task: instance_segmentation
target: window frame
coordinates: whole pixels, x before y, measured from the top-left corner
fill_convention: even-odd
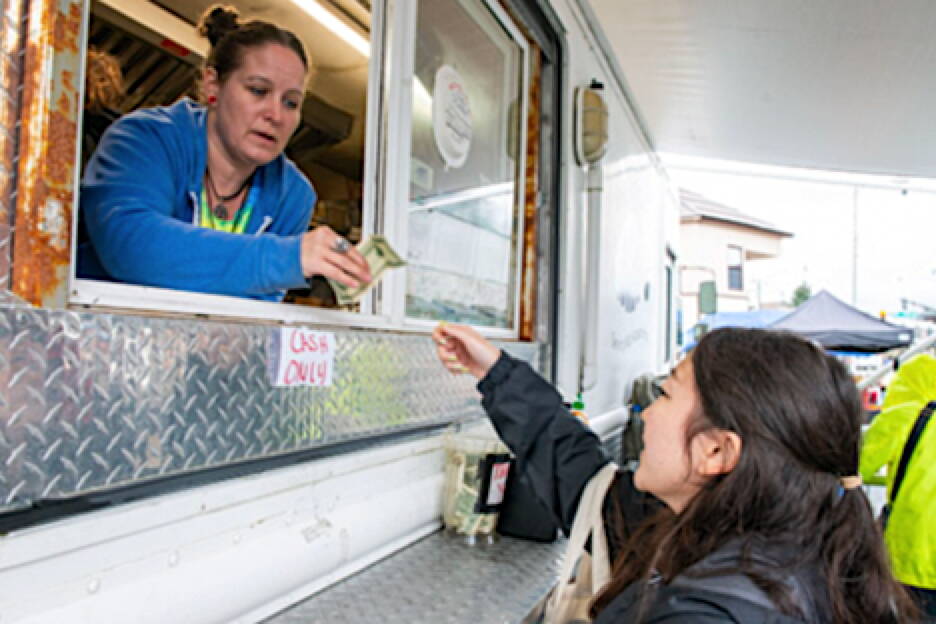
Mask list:
[[[516,165],[517,176],[514,203],[516,230],[516,265],[513,269],[515,279],[513,297],[512,328],[473,326],[485,335],[501,339],[518,340],[519,332],[523,261],[522,248],[524,226],[522,211],[525,190],[524,175],[526,164],[526,148],[527,130],[525,121],[529,112],[530,48],[529,43],[503,7],[493,0],[476,0],[489,10],[502,27],[521,48],[522,104],[518,117],[521,121],[519,138],[522,154]],[[397,137],[387,139],[390,145],[411,147],[412,127],[412,102],[415,79],[413,74],[415,47],[415,38],[409,37],[396,48],[397,58],[390,59],[388,66],[402,73],[389,108],[390,129]],[[411,172],[409,158],[401,158],[387,163],[388,190],[384,197],[395,205],[404,207],[387,216],[384,233],[398,244],[398,250],[405,255],[409,248],[408,228],[410,209],[409,184]],[[421,331],[430,331],[439,321],[407,317],[406,312],[406,273],[396,271],[383,279],[383,290],[377,313],[389,319],[393,326]],[[419,0],[402,0],[398,5],[398,21],[394,25],[394,32],[407,33],[415,30]]]
[[[678,290],[677,285],[677,256],[671,247],[666,245],[663,266],[663,282],[665,290],[664,297],[664,362],[668,363],[679,353],[678,329],[676,321],[676,310],[677,306],[676,299]]]
[[[278,302],[260,301],[246,298],[79,278],[77,274],[77,228],[80,200],[80,175],[81,151],[80,130],[83,126],[87,52],[92,6],[96,0],[85,0],[82,18],[79,52],[82,58],[79,82],[79,117],[75,167],[75,201],[72,220],[66,306],[109,310],[138,310],[167,315],[181,314],[193,317],[244,318],[255,319],[272,323],[292,322],[332,324],[356,327],[386,326],[386,320],[374,315],[373,290],[362,296],[359,313]],[[383,105],[382,69],[385,62],[383,43],[385,35],[384,2],[375,2],[372,7],[367,90],[361,232],[362,240],[375,232],[376,196],[378,192],[379,159],[378,145],[380,110]],[[101,2],[132,21],[139,21],[112,2]],[[172,39],[157,25],[150,23],[143,26]],[[148,10],[164,12],[175,19],[165,8],[154,6]],[[192,49],[192,53],[203,56],[199,49]]]
[[[727,262],[726,285],[728,290],[738,292],[744,292],[744,252],[742,247],[738,245],[731,245],[727,245],[728,255]],[[736,249],[738,256],[738,260],[736,264],[732,263],[731,255]],[[735,271],[738,277],[738,287],[733,286],[732,276]]]
[[[361,230],[363,239],[378,232],[386,235],[405,258],[408,247],[406,234],[409,212],[408,190],[409,160],[388,158],[391,146],[410,146],[414,42],[410,34],[415,24],[418,0],[386,0],[372,3],[369,65],[368,70]],[[273,324],[292,323],[318,324],[422,333],[430,331],[438,321],[408,318],[405,314],[406,271],[392,271],[360,300],[360,310],[355,312],[140,285],[78,278],[76,274],[78,208],[80,196],[81,129],[84,121],[84,104],[79,107],[79,133],[76,138],[76,175],[66,299],[66,307],[115,312],[124,310],[145,311],[157,316],[183,316],[192,318],[247,319]],[[517,25],[495,0],[477,0],[480,9],[486,8],[521,49],[522,101],[519,142],[521,154],[516,167],[514,208],[522,207],[527,138],[526,117],[529,111],[530,45]],[[484,335],[497,339],[518,340],[523,259],[519,248],[515,251],[512,329],[475,326]],[[81,56],[79,102],[85,101],[86,56],[93,0],[85,0],[78,51]],[[514,218],[522,241],[522,209]],[[404,190],[406,203],[395,201]],[[157,26],[146,25],[162,34]]]

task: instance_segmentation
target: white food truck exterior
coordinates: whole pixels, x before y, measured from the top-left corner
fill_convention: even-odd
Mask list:
[[[77,279],[74,268],[83,60],[92,5],[80,0],[0,0],[3,8],[0,155],[0,524],[0,622],[118,622],[207,622],[260,620],[440,528],[443,469],[442,427],[483,417],[471,379],[449,376],[437,362],[429,334],[438,317],[408,308],[424,288],[445,288],[419,267],[464,262],[419,236],[445,237],[454,227],[416,220],[410,181],[427,173],[416,153],[414,92],[424,88],[412,70],[419,40],[413,33],[420,8],[438,0],[375,0],[372,6],[363,234],[383,233],[409,261],[362,302],[361,312],[342,312]],[[678,251],[678,211],[674,194],[627,100],[624,84],[584,0],[529,2],[450,0],[466,12],[502,26],[496,35],[519,42],[520,120],[512,157],[520,182],[509,187],[505,262],[475,274],[505,274],[506,294],[486,332],[509,352],[529,361],[569,395],[581,389],[595,429],[607,434],[626,421],[625,401],[635,375],[660,370],[675,349],[674,268]],[[297,328],[332,342],[328,385],[279,387],[270,375],[273,345]],[[601,190],[589,193],[586,170],[575,156],[575,92],[598,80],[609,111],[608,148],[601,164]],[[471,70],[450,62],[441,74],[464,80],[470,109],[435,106],[432,116],[470,113],[477,143],[465,144],[463,134],[432,137],[444,164],[433,171],[440,178],[471,166],[471,150],[484,149],[481,126],[488,104],[471,92]],[[154,30],[171,29],[174,17],[153,2],[95,2],[97,7]],[[262,3],[271,15],[288,0]],[[488,231],[471,233],[482,247]],[[599,247],[587,254],[588,232]]]

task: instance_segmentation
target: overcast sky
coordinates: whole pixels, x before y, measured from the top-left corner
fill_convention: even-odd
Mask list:
[[[897,312],[901,296],[936,306],[936,180],[896,180],[892,178],[799,170],[663,155],[663,161],[674,184],[775,224],[795,235],[783,241],[781,257],[747,264],[747,278],[753,286],[760,282],[761,302],[791,299],[794,288],[805,280],[814,293],[823,288],[845,301],[875,315],[882,310]],[[857,212],[857,246],[855,219]]]

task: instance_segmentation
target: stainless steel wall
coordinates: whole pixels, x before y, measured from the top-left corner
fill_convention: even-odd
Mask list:
[[[0,512],[18,508],[38,498],[68,496],[154,477],[309,448],[352,438],[480,416],[477,392],[468,378],[452,378],[437,361],[429,336],[335,330],[337,345],[333,386],[326,388],[272,388],[267,373],[267,340],[275,328],[239,324],[56,311],[20,306],[0,309]]]

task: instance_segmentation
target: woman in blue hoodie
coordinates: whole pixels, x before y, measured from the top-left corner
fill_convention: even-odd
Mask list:
[[[207,9],[198,26],[199,34],[208,38],[212,46],[203,71],[202,88],[204,107],[186,98],[170,106],[139,110],[125,116],[110,126],[90,161],[82,183],[80,209],[91,240],[79,250],[78,277],[278,301],[289,288],[303,286],[311,275],[323,275],[351,287],[371,279],[365,260],[346,240],[325,226],[306,232],[316,197],[309,181],[282,153],[300,118],[309,65],[301,42],[290,32],[264,21],[240,22],[234,8],[217,6]]]

